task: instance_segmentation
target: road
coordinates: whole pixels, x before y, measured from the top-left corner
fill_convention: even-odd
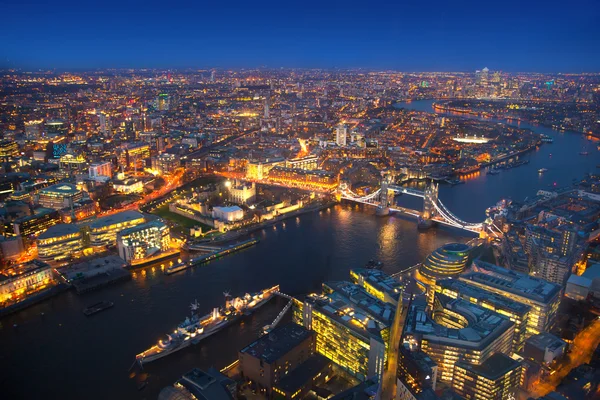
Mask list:
[[[552,371],[550,375],[541,379],[533,386],[535,390],[531,393],[532,397],[541,397],[555,390],[560,383],[569,373],[573,369],[590,361],[594,351],[600,343],[600,318],[596,319],[576,336],[573,341],[572,350],[560,364]]]

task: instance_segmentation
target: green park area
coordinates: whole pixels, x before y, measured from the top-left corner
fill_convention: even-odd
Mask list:
[[[181,229],[181,233],[189,233],[190,228],[201,226],[203,233],[213,228],[202,223],[170,211],[168,205],[163,206],[158,208],[154,211],[152,213],[166,220],[168,220],[178,225]]]

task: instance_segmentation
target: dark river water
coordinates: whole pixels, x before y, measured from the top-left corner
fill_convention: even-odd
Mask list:
[[[320,212],[301,216],[255,234],[261,241],[258,245],[198,268],[169,276],[155,270],[138,271],[132,280],[80,296],[72,292],[65,293],[13,315],[0,320],[0,397],[8,399],[70,398],[77,399],[155,399],[161,388],[171,384],[190,368],[224,367],[236,359],[239,350],[256,338],[261,328],[272,320],[285,303],[282,299],[274,300],[254,315],[206,340],[198,346],[188,348],[147,365],[142,375],[128,372],[136,354],[151,346],[165,333],[173,329],[189,312],[189,304],[197,299],[205,313],[222,303],[224,290],[237,295],[279,284],[283,292],[298,296],[319,290],[322,281],[347,279],[350,268],[363,266],[371,258],[385,262],[384,271],[391,273],[400,271],[421,261],[434,249],[450,241],[466,241],[470,238],[459,231],[441,228],[418,233],[415,221],[396,216],[376,217],[373,211],[357,205],[343,204]],[[587,172],[593,172],[600,161],[596,145],[575,133],[560,133],[544,128],[530,127],[534,130],[554,136],[555,142],[527,155],[531,163],[491,177],[483,173],[470,179],[463,185],[440,187],[440,198],[457,215],[466,221],[483,221],[486,208],[507,197],[522,199],[549,185],[567,185]],[[101,300],[112,300],[116,307],[88,318],[82,314],[82,308]],[[430,101],[412,102],[405,107],[432,111]],[[404,197],[398,201],[420,207],[419,201]],[[146,377],[149,384],[141,391],[137,391],[138,382]],[[585,145],[590,153],[586,158],[578,154]],[[541,177],[536,171],[544,166],[550,170]]]

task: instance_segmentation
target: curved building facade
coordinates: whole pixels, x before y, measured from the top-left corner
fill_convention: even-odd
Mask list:
[[[469,255],[470,248],[468,245],[460,243],[449,243],[437,249],[429,255],[423,264],[419,268],[420,273],[427,278],[434,280],[444,278],[456,277],[462,273],[466,266]]]

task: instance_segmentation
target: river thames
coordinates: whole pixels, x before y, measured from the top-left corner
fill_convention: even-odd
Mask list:
[[[415,221],[397,216],[377,218],[372,210],[357,205],[343,204],[329,209],[291,219],[255,234],[261,241],[258,245],[198,268],[166,277],[158,270],[137,271],[132,281],[80,296],[71,291],[0,320],[0,365],[2,398],[76,398],[97,399],[142,398],[155,399],[161,388],[171,384],[192,367],[224,367],[236,359],[238,351],[254,339],[261,328],[272,320],[285,303],[281,298],[273,301],[254,315],[197,345],[145,366],[144,376],[131,377],[128,371],[136,354],[152,345],[189,314],[189,304],[197,299],[203,312],[207,312],[222,302],[224,290],[237,295],[279,284],[283,292],[298,296],[319,290],[322,281],[349,279],[349,269],[363,266],[370,258],[384,261],[384,271],[391,273],[400,271],[421,261],[434,249],[447,242],[470,240],[463,232],[446,228],[417,232]],[[568,185],[586,173],[595,171],[600,157],[595,145],[580,134],[555,132],[550,129],[530,126],[523,123],[519,126],[551,135],[556,141],[524,156],[531,163],[494,175],[476,174],[464,184],[454,186],[440,185],[440,197],[450,210],[465,221],[478,222],[485,218],[485,209],[503,198],[523,199],[541,188]],[[90,318],[84,316],[81,309],[100,300],[114,301],[115,307]],[[418,101],[403,106],[431,112],[431,101]],[[148,386],[142,391],[136,390],[139,379],[148,377]],[[400,197],[399,202],[420,207],[417,200]],[[586,146],[590,156],[580,156],[579,152]],[[539,167],[549,169],[544,175],[537,174]]]

